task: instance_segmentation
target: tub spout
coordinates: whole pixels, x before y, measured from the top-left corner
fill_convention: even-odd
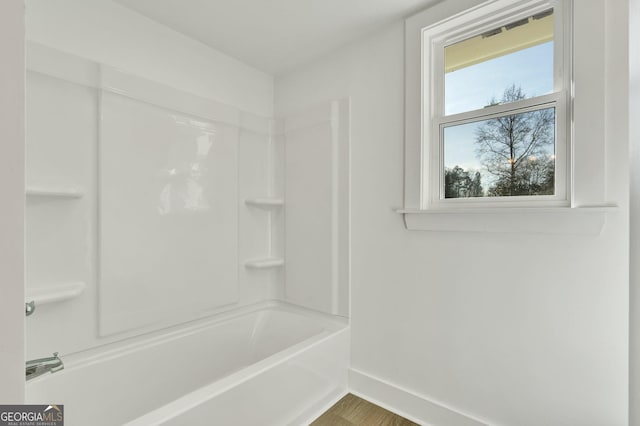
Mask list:
[[[26,362],[26,380],[32,379],[49,372],[53,373],[61,370],[65,367],[62,361],[58,356],[57,352],[50,357],[32,360]]]

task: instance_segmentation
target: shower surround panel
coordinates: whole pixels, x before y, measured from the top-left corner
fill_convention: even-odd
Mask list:
[[[38,358],[56,351],[63,356],[266,300],[283,297],[283,270],[249,271],[243,266],[246,260],[270,256],[283,258],[284,213],[247,207],[244,200],[259,197],[284,197],[282,175],[275,176],[275,162],[284,148],[271,138],[273,121],[203,97],[35,43],[27,43],[27,208],[26,213],[27,293],[47,291],[52,295],[70,283],[82,284],[82,291],[73,297],[37,306],[37,313],[27,321],[27,358]]]
[[[238,129],[110,92],[104,92],[101,99],[100,176],[100,291],[101,333],[109,334],[164,321],[177,320],[238,301],[237,271],[238,245],[237,233],[238,211],[237,177],[238,173]]]

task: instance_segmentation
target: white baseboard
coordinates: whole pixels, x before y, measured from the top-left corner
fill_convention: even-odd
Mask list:
[[[425,426],[486,426],[488,423],[434,401],[391,383],[358,370],[349,369],[349,391],[353,394],[391,411],[412,421]]]

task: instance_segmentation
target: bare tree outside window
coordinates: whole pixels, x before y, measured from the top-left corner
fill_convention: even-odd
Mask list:
[[[458,165],[446,167],[444,179],[445,198],[491,197],[548,195],[553,195],[555,186],[555,108],[543,109],[503,116],[461,126],[474,126],[473,134],[476,160],[478,165],[476,170],[466,169]],[[492,99],[488,106],[492,106],[527,99],[526,95],[520,87],[513,85],[506,88],[500,100]]]
[[[555,156],[553,155],[555,118],[554,108],[549,108],[524,113],[505,116],[487,120],[476,132],[476,152],[487,172],[497,179],[488,190],[488,196],[549,195],[554,195]],[[491,105],[513,102],[527,98],[521,88],[512,85],[506,89],[500,101],[492,100]]]

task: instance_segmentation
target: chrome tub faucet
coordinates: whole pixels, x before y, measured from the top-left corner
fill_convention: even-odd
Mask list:
[[[26,379],[27,381],[49,372],[53,373],[64,369],[64,365],[62,361],[58,356],[58,352],[55,352],[52,357],[42,358],[29,361],[26,362]]]

